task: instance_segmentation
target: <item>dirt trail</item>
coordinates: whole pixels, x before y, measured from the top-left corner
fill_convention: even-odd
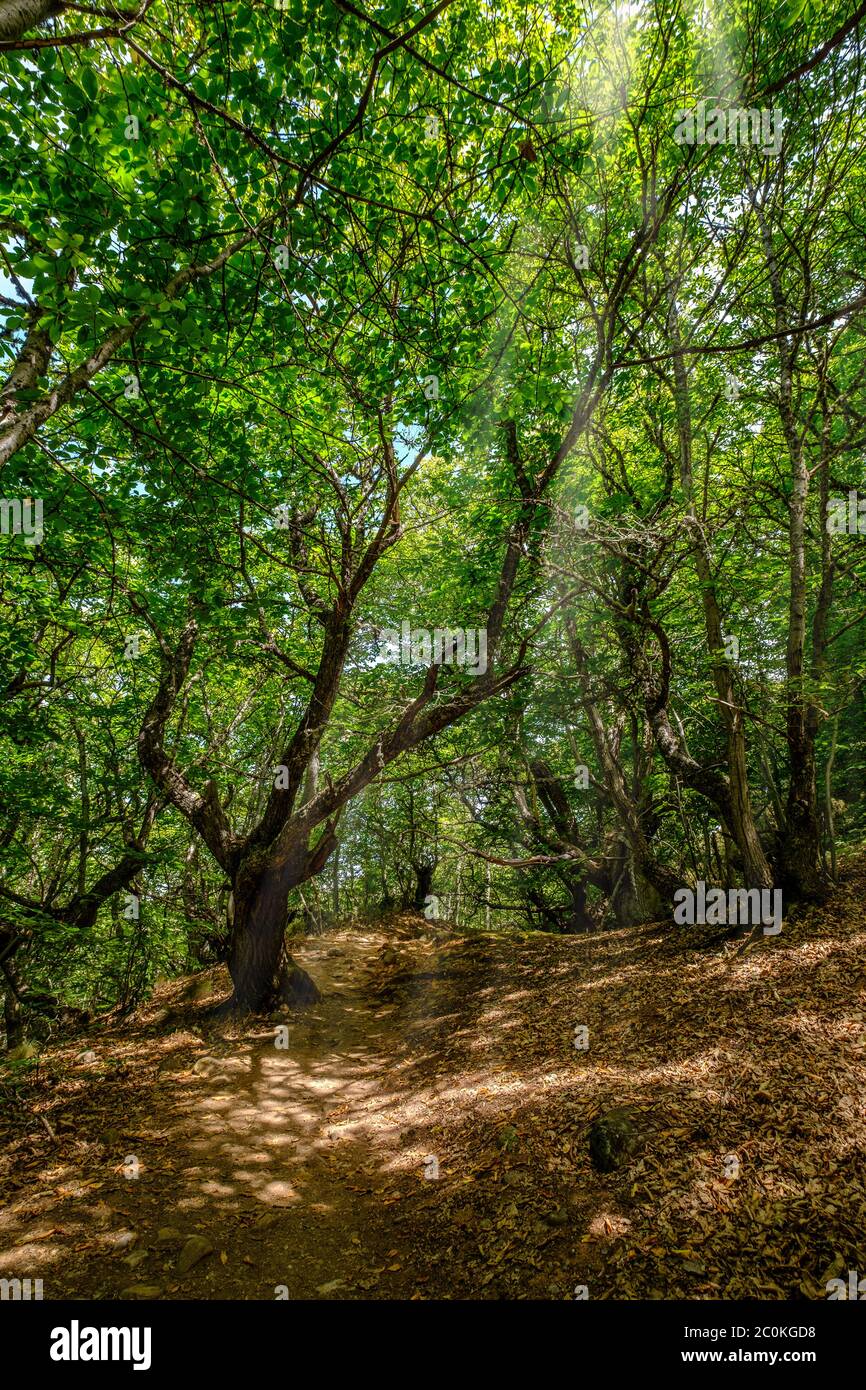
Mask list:
[[[380,933],[348,932],[307,939],[294,954],[321,986],[322,1002],[312,1010],[224,1036],[183,1029],[163,1040],[155,1067],[143,1044],[118,1037],[94,1039],[95,1064],[79,1063],[76,1072],[99,1113],[103,1144],[79,1138],[48,1147],[73,1160],[42,1167],[40,1191],[28,1190],[0,1214],[0,1274],[43,1277],[46,1297],[137,1297],[290,1299],[424,1296],[428,1277],[423,1259],[414,1259],[400,1204],[435,1184],[437,1091],[410,1077],[418,1060],[410,1039],[437,971],[418,971],[422,958],[436,959],[432,940],[402,940]],[[98,1087],[149,1062],[154,1074],[142,1093],[131,1087],[135,1123]],[[178,1254],[190,1236],[201,1236],[214,1249],[180,1278],[176,1271]],[[105,1147],[124,1154],[106,1179]],[[62,1119],[54,1134],[65,1137]]]
[[[316,980],[324,996],[320,1006],[281,1025],[270,1025],[231,1051],[234,1063],[250,1061],[249,1073],[231,1071],[228,1086],[217,1079],[205,1082],[205,1093],[184,1127],[182,1138],[198,1172],[189,1174],[219,1207],[245,1201],[266,1208],[238,1233],[234,1256],[255,1273],[255,1293],[243,1269],[245,1296],[272,1297],[281,1285],[289,1298],[406,1297],[421,1291],[416,1268],[405,1262],[394,1210],[408,1187],[424,1182],[425,1102],[400,1081],[408,1062],[401,1010],[377,997],[370,985],[380,977],[395,949],[384,935],[347,933],[310,940],[295,955]]]
[[[215,1076],[202,1082],[197,1105],[181,1119],[174,1139],[190,1157],[191,1198],[178,1204],[178,1216],[195,1209],[198,1193],[209,1197],[215,1209],[237,1220],[231,1260],[234,1267],[233,1296],[274,1297],[278,1287],[290,1298],[347,1297],[353,1286],[374,1288],[395,1262],[386,1205],[389,1155],[407,1163],[399,1142],[402,1107],[389,1085],[393,1042],[380,1008],[366,988],[365,971],[372,970],[387,940],[382,936],[345,934],[311,941],[297,955],[319,984],[324,1000],[314,1011],[259,1030],[232,1048],[227,1082]],[[219,1270],[202,1270],[227,1292],[228,1263]],[[405,1278],[388,1277],[388,1294],[406,1295]],[[220,1047],[206,1049],[219,1058]]]
[[[788,914],[782,935],[730,954],[712,928],[657,926],[569,939],[541,933],[457,936],[398,917],[378,930],[308,938],[292,950],[324,991],[320,1005],[287,1021],[288,1047],[278,1047],[279,1017],[225,1033],[207,1029],[207,1002],[226,996],[224,970],[161,986],[138,1015],[80,1040],[49,1046],[0,1116],[0,1278],[42,1278],[46,1298],[292,1299],[457,1298],[591,1298],[820,1298],[835,1271],[864,1266],[866,1111],[866,859],[826,906]],[[639,1143],[615,1171],[597,1171],[590,1159],[590,1129],[599,1114],[628,1106]]]

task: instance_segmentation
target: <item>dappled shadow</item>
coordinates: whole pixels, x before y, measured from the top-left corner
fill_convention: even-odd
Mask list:
[[[38,1173],[0,1214],[0,1273],[45,1278],[46,1296],[117,1296],[130,1284],[143,1284],[170,1298],[273,1298],[280,1287],[292,1298],[461,1297],[570,1297],[583,1284],[591,1297],[821,1297],[833,1262],[866,1270],[863,1188],[866,931],[859,910],[864,884],[856,879],[839,892],[833,908],[800,914],[778,937],[759,941],[742,954],[706,946],[694,928],[636,929],[576,938],[516,934],[393,941],[372,932],[314,938],[296,952],[326,992],[317,1008],[288,1020],[288,1048],[277,1047],[279,1021],[206,1037],[187,1029],[162,1038],[158,1064],[140,1042],[123,1036],[93,1045],[127,1073],[80,1084],[105,1125],[130,1107],[120,1135],[99,1147],[100,1132],[51,1145],[43,1134]],[[597,1115],[626,1106],[639,1141],[620,1169],[600,1174],[591,1164],[587,1137]],[[183,1276],[175,1268],[183,1239],[199,1232],[214,1250]],[[197,1075],[194,1062],[206,1054],[226,1061],[226,1075]],[[141,1168],[129,1181],[117,1167],[131,1153]],[[136,1235],[132,1249],[110,1244],[126,1232]],[[59,1129],[60,1102],[45,1115]]]

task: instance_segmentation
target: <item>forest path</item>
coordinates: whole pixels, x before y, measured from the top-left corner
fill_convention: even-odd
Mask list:
[[[866,1098],[866,864],[854,863],[830,904],[789,912],[780,936],[758,940],[740,955],[719,944],[717,928],[653,926],[571,938],[538,933],[452,934],[405,914],[369,929],[303,939],[292,950],[323,990],[322,1003],[288,1021],[288,1048],[277,1047],[279,1018],[219,1031],[207,1024],[207,1005],[228,991],[224,968],[163,984],[135,1016],[47,1046],[0,1115],[0,1278],[42,1278],[45,1298],[292,1299],[461,1298],[595,1298],[824,1298],[827,1279],[842,1269],[866,1267]],[[631,1115],[640,1145],[613,1171],[598,1172],[591,1162],[589,1138],[596,1117],[623,1106]]]
[[[346,934],[308,939],[296,954],[322,989],[322,1001],[315,1009],[248,1032],[224,1053],[225,1043],[207,1047],[207,1055],[226,1060],[228,1070],[199,1080],[198,1102],[190,1111],[181,1103],[173,1142],[186,1151],[191,1195],[178,1203],[176,1227],[196,1211],[201,1195],[209,1199],[210,1214],[232,1223],[232,1241],[223,1238],[226,1265],[202,1268],[226,1297],[274,1298],[279,1290],[286,1298],[346,1297],[354,1285],[363,1296],[396,1261],[388,1214],[387,1175],[408,1111],[400,1102],[387,1018],[365,987],[367,971],[372,972],[388,940],[378,933]],[[387,1279],[389,1296],[406,1296],[405,1279]]]
[[[292,950],[323,992],[320,1004],[305,1012],[219,1033],[196,1027],[165,1032],[177,1019],[176,1009],[157,1009],[158,1040],[94,1039],[95,1061],[76,1068],[104,1138],[60,1144],[70,1161],[40,1172],[50,1185],[2,1212],[0,1273],[43,1276],[47,1297],[290,1299],[423,1297],[428,1274],[400,1209],[405,1200],[438,1185],[435,1130],[446,1076],[438,1082],[428,1056],[411,1045],[412,1032],[431,1023],[430,998],[446,1020],[459,1006],[452,989],[438,990],[436,930],[404,925],[395,932],[347,932],[307,938]],[[133,1088],[122,1103],[110,1096],[111,1084],[144,1066],[152,1073],[152,1088]],[[186,1001],[226,990],[222,971],[186,983]],[[178,1263],[193,1237],[202,1256],[181,1275]],[[105,1146],[122,1155],[106,1175]],[[68,1119],[62,1115],[53,1128],[62,1134]],[[69,1127],[82,1133],[73,1113]]]
[[[307,1298],[366,1296],[407,1297],[419,1289],[405,1251],[397,1252],[393,1207],[401,1200],[394,1179],[424,1180],[420,1136],[424,1105],[402,1082],[404,1038],[393,1006],[378,999],[371,986],[397,953],[383,933],[347,933],[307,939],[294,954],[318,983],[323,998],[316,1008],[257,1029],[231,1048],[229,1081],[206,1080],[197,1107],[181,1119],[182,1141],[191,1160],[193,1185],[236,1222],[232,1253],[217,1278],[234,1297]],[[239,1216],[238,1205],[251,1207]]]

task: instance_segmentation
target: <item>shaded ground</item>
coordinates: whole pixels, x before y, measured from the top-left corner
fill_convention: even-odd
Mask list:
[[[288,1048],[278,1048],[277,1020],[209,1037],[201,1024],[207,995],[227,992],[221,971],[159,988],[148,1008],[119,1028],[46,1049],[39,1062],[0,1072],[0,1277],[43,1278],[45,1298],[570,1298],[584,1285],[590,1298],[824,1298],[826,1279],[851,1267],[866,1273],[866,865],[858,863],[829,906],[792,915],[777,938],[760,939],[739,955],[709,927],[638,929],[588,937],[449,935],[404,916],[383,929],[309,938],[294,952],[326,992],[322,1005],[288,1023]],[[599,1174],[591,1165],[587,1138],[593,1119],[614,1107],[627,1107],[640,1143],[617,1171]],[[183,1274],[177,1258],[193,1235],[213,1249]]]

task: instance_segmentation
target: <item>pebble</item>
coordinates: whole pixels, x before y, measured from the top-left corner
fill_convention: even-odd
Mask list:
[[[207,1238],[196,1234],[187,1240],[178,1258],[177,1269],[179,1273],[183,1274],[187,1272],[204,1258],[213,1253],[214,1247]]]

